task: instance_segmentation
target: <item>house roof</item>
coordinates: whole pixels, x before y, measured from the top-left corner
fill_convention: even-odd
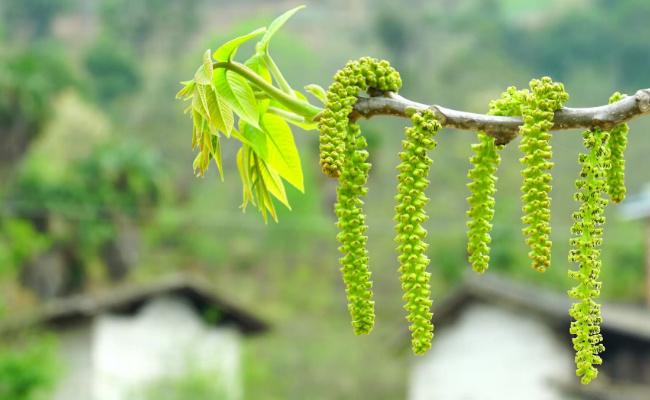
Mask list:
[[[10,332],[38,325],[55,326],[90,318],[101,313],[110,312],[132,313],[153,298],[165,295],[179,295],[188,299],[198,311],[202,313],[209,310],[218,310],[221,317],[219,323],[233,323],[243,332],[247,334],[260,333],[268,329],[267,324],[249,312],[216,294],[207,282],[198,278],[185,275],[179,275],[145,284],[136,284],[121,286],[106,293],[78,295],[63,299],[48,302],[30,314],[10,317],[0,323],[0,333]]]
[[[458,315],[465,306],[477,301],[493,303],[504,307],[517,309],[533,313],[546,319],[550,324],[565,327],[567,331],[571,318],[568,311],[573,301],[565,292],[557,292],[542,288],[518,283],[494,273],[489,273],[481,275],[470,274],[461,286],[435,308],[433,320],[436,326],[443,326],[446,322]],[[650,310],[643,307],[631,304],[618,304],[605,302],[601,304],[601,312],[603,320],[601,327],[604,331],[609,330],[625,336],[631,337],[650,342]]]

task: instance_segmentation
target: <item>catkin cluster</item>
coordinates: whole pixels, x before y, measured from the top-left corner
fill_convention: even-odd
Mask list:
[[[601,321],[600,307],[593,299],[599,297],[601,284],[597,280],[600,273],[601,262],[598,258],[601,252],[596,248],[601,245],[602,228],[596,228],[606,222],[602,214],[607,201],[600,196],[607,191],[606,173],[610,166],[610,152],[606,145],[609,133],[598,130],[583,132],[584,143],[590,154],[579,154],[579,161],[582,165],[581,178],[576,181],[577,192],[574,200],[582,202],[579,211],[573,214],[574,224],[570,232],[579,236],[570,240],[571,245],[576,247],[569,252],[569,261],[579,263],[579,270],[569,271],[569,275],[580,283],[568,292],[570,296],[579,301],[570,308],[570,315],[576,320],[571,323],[570,333],[574,336],[573,341],[576,352],[577,375],[581,377],[584,385],[597,376],[597,370],[592,366],[602,362],[598,354],[604,351],[599,325]]]
[[[470,220],[467,224],[469,229],[468,234],[469,241],[468,246],[469,260],[476,272],[483,273],[488,267],[489,255],[489,244],[491,240],[489,233],[492,228],[491,222],[494,215],[495,200],[492,196],[496,191],[495,184],[497,179],[494,175],[500,162],[500,157],[497,152],[497,147],[494,139],[483,132],[478,132],[479,143],[471,146],[476,153],[470,160],[474,167],[467,176],[475,181],[467,185],[472,195],[466,199],[470,205],[467,215]]]
[[[324,109],[320,121],[320,163],[324,173],[330,177],[339,179],[335,209],[338,218],[337,227],[342,230],[337,236],[338,241],[342,243],[338,250],[346,255],[340,259],[354,331],[356,335],[369,334],[374,324],[374,307],[366,247],[367,237],[362,234],[366,231],[365,217],[361,208],[363,202],[358,198],[367,194],[366,184],[370,165],[367,161],[366,140],[360,136],[360,130],[358,125],[350,123],[349,118],[353,106],[362,90],[397,91],[402,84],[398,73],[387,62],[369,58],[363,58],[358,61],[350,61],[343,70],[337,72],[334,78],[334,82],[328,91]]]
[[[365,223],[365,216],[361,208],[363,202],[358,198],[367,194],[366,184],[369,170],[371,165],[365,162],[368,156],[368,152],[362,149],[367,146],[364,138],[359,136],[360,130],[358,125],[352,123],[346,128],[347,134],[344,140],[345,148],[342,169],[337,190],[337,203],[334,208],[338,218],[337,227],[342,230],[337,236],[337,240],[343,244],[338,249],[346,255],[340,259],[340,263],[349,303],[348,307],[352,317],[352,324],[356,335],[367,334],[371,331],[374,324],[374,304],[371,300],[372,296],[370,276],[366,246],[367,237],[362,234],[368,229]]]
[[[396,198],[400,204],[396,207],[396,241],[400,243],[398,247],[402,287],[406,293],[403,298],[406,302],[405,309],[410,313],[407,319],[411,324],[413,350],[415,354],[424,354],[431,346],[430,342],[433,336],[432,319],[429,281],[430,275],[426,270],[429,260],[424,253],[428,246],[423,240],[428,232],[420,225],[428,219],[423,208],[429,200],[424,193],[429,183],[427,179],[429,166],[433,162],[427,155],[427,151],[432,149],[437,145],[433,138],[441,127],[431,110],[414,113],[411,118],[414,126],[406,129],[407,140],[402,141],[403,152],[398,153],[401,163],[398,167],[398,194]]]
[[[334,77],[334,82],[327,92],[325,107],[320,120],[320,164],[324,173],[329,177],[336,178],[340,176],[344,161],[345,145],[345,139],[348,134],[347,129],[349,122],[348,116],[352,112],[352,108],[362,90],[372,88],[381,91],[390,91],[397,92],[401,85],[400,75],[391,67],[387,61],[379,61],[375,59],[364,57],[357,61],[351,61],[347,63],[344,69],[337,72]]]
[[[551,243],[549,239],[550,229],[550,207],[551,175],[547,172],[554,166],[550,161],[552,153],[549,143],[551,135],[547,132],[553,127],[554,111],[561,108],[561,103],[566,101],[568,97],[561,83],[552,83],[551,78],[545,77],[541,80],[531,80],[530,85],[532,92],[522,91],[522,114],[524,125],[519,129],[524,139],[519,147],[526,155],[519,161],[526,167],[522,173],[524,177],[522,202],[524,202],[523,211],[526,215],[521,219],[527,227],[523,229],[524,234],[530,237],[525,241],[531,248],[529,255],[533,262],[532,267],[543,273],[550,265]]]
[[[610,153],[611,166],[607,172],[608,195],[613,203],[620,204],[625,198],[625,192],[624,173],[625,163],[623,156],[627,143],[627,134],[629,129],[627,124],[622,124],[617,126],[609,132],[608,146]],[[625,96],[617,92],[610,98],[609,103],[611,104],[621,100]]]

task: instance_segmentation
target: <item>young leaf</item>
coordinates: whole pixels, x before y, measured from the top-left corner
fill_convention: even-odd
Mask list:
[[[210,82],[211,86],[212,84],[213,68],[210,49],[209,49],[204,53],[203,66],[204,70],[207,77]]]
[[[220,143],[220,139],[219,135],[210,135],[211,137],[212,157],[215,161],[220,174],[221,180],[224,181],[223,169],[222,165],[221,154]]]
[[[277,172],[272,169],[264,160],[258,158],[258,165],[261,175],[263,181],[265,186],[269,192],[291,210],[289,203],[287,198],[285,189],[281,179]]]
[[[207,85],[211,85],[212,83],[213,68],[212,63],[210,59],[210,50],[208,49],[204,54],[204,58],[203,65],[200,66],[194,76],[194,81],[199,84]]]
[[[218,96],[214,90],[206,90],[206,98],[208,106],[208,110],[211,117],[210,124],[213,128],[224,133],[229,138],[234,125],[234,120],[232,108],[229,105],[221,96]]]
[[[303,176],[300,161],[291,130],[285,121],[280,117],[267,113],[262,116],[262,130],[253,127],[247,124],[240,124],[240,130],[243,137],[250,145],[257,155],[265,161],[281,176],[302,192],[304,192]]]
[[[239,116],[242,119],[255,127],[259,127],[259,114],[257,105],[254,94],[251,87],[244,78],[237,74],[222,68],[217,70],[214,74],[214,82],[217,94],[225,100]]]
[[[194,91],[195,87],[196,84],[194,80],[191,81],[181,82],[181,84],[185,85],[183,89],[177,93],[176,98],[182,98],[190,95]]]
[[[306,90],[324,103],[325,103],[326,99],[326,91],[320,86],[315,84],[312,84],[305,86],[305,90]]]
[[[267,53],[270,40],[273,36],[283,25],[289,18],[299,10],[306,7],[303,5],[288,11],[274,20],[270,25],[268,30],[263,37],[256,47],[256,51],[264,53]]]
[[[215,51],[214,55],[214,59],[218,61],[230,62],[233,58],[238,48],[241,44],[258,35],[266,32],[266,28],[264,27],[256,30],[246,35],[239,37],[228,42]]]
[[[205,119],[209,122],[211,119],[211,115],[209,111],[208,103],[206,97],[206,85],[198,85],[197,87],[197,91],[199,95],[198,97],[200,98],[203,110],[205,111],[205,115],[204,113]]]
[[[243,202],[242,207],[243,211],[245,212],[247,204],[249,200],[254,204],[255,204],[251,188],[250,175],[250,164],[248,161],[249,145],[248,147],[245,143],[240,149],[237,155],[237,163],[240,174],[242,180],[243,188]]]
[[[199,113],[202,118],[200,119],[207,119],[209,118],[199,91],[198,87],[202,87],[199,84],[194,93],[192,102],[192,106],[193,110]],[[198,128],[201,125],[196,125],[198,121],[199,124],[201,120],[195,118],[195,124]]]

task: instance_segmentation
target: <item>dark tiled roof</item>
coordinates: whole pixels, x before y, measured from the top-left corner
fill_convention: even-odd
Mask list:
[[[443,327],[446,322],[459,314],[464,306],[475,301],[489,302],[508,308],[514,308],[533,313],[544,318],[553,325],[564,326],[568,332],[568,325],[571,320],[568,311],[573,301],[565,292],[557,292],[542,288],[518,283],[488,271],[482,275],[470,274],[462,285],[448,298],[440,303],[434,310],[434,325]],[[603,321],[601,325],[603,330],[615,331],[620,334],[643,340],[650,341],[650,310],[639,305],[627,304],[602,303],[602,315]]]
[[[252,314],[217,295],[206,281],[197,278],[184,275],[179,275],[150,283],[118,287],[108,292],[95,295],[79,295],[49,302],[28,315],[10,317],[0,323],[0,332],[9,332],[38,325],[53,326],[89,318],[104,312],[132,312],[153,298],[170,294],[183,296],[189,300],[199,312],[214,309],[218,311],[221,317],[220,322],[227,322],[235,324],[241,331],[248,334],[259,333],[268,329],[267,324]]]

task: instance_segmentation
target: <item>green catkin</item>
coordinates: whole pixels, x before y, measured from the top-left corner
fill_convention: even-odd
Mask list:
[[[568,97],[561,83],[552,83],[551,78],[545,77],[541,80],[531,80],[530,85],[532,92],[522,91],[522,114],[524,125],[519,128],[524,139],[519,147],[526,155],[520,159],[521,164],[527,167],[522,172],[524,180],[522,189],[523,211],[526,215],[521,220],[528,226],[523,229],[524,235],[529,236],[526,240],[532,251],[528,255],[533,260],[532,267],[543,273],[550,265],[551,250],[550,231],[550,208],[551,174],[547,172],[554,166],[550,161],[552,154],[549,143],[551,135],[547,132],[553,127],[554,111],[561,108],[561,103],[566,101]]]
[[[367,229],[364,215],[360,206],[364,203],[358,198],[367,194],[366,184],[369,170],[371,165],[365,162],[368,156],[367,152],[361,149],[367,146],[364,137],[358,137],[360,130],[358,125],[350,124],[347,129],[348,133],[345,140],[345,149],[343,166],[337,190],[337,203],[334,209],[339,219],[337,225],[341,231],[337,236],[337,240],[342,243],[338,250],[347,255],[340,259],[342,272],[349,303],[348,307],[352,317],[352,324],[356,335],[369,334],[374,324],[374,304],[372,300],[372,284],[369,271],[367,251],[365,247],[367,239],[363,234]]]
[[[569,252],[569,261],[579,263],[579,271],[569,271],[569,276],[579,281],[579,285],[569,291],[569,296],[577,300],[570,309],[570,315],[576,320],[571,323],[570,333],[574,335],[573,342],[576,355],[577,375],[582,377],[581,382],[585,385],[597,376],[597,370],[592,366],[603,363],[598,354],[604,351],[599,325],[602,321],[600,314],[600,305],[596,304],[593,299],[599,297],[601,282],[596,281],[600,273],[601,262],[598,258],[601,252],[597,247],[601,245],[602,228],[596,228],[606,221],[602,214],[608,200],[601,198],[601,194],[607,191],[606,171],[610,168],[609,161],[610,153],[606,145],[609,133],[598,130],[583,132],[584,146],[590,150],[590,154],[579,154],[579,161],[582,165],[581,178],[576,181],[577,192],[574,199],[582,202],[579,211],[573,214],[574,224],[570,232],[579,236],[570,240],[570,244],[576,248]]]
[[[466,213],[470,220],[467,224],[468,228],[468,245],[469,261],[477,273],[482,273],[488,268],[489,256],[491,238],[489,234],[492,228],[491,222],[493,218],[495,201],[492,196],[496,191],[495,184],[497,179],[494,175],[500,162],[500,157],[496,150],[502,150],[504,146],[496,146],[495,139],[483,132],[478,132],[479,144],[473,144],[472,149],[477,153],[469,159],[474,168],[469,173],[467,177],[475,181],[467,185],[471,194],[467,199],[471,209]],[[503,116],[514,116],[521,115],[521,107],[518,97],[518,93],[514,87],[510,87],[506,92],[502,93],[501,99],[491,102],[488,115]]]
[[[343,167],[345,148],[345,141],[349,120],[348,116],[352,112],[353,106],[361,92],[370,88],[381,91],[388,91],[397,92],[401,85],[401,80],[399,75],[386,60],[379,61],[375,59],[364,57],[357,61],[351,61],[347,63],[344,69],[337,72],[334,77],[334,82],[327,92],[325,107],[320,120],[320,164],[324,173],[329,177],[338,178]]]
[[[494,215],[494,200],[492,196],[496,191],[495,184],[497,179],[494,175],[500,162],[500,157],[496,150],[503,150],[503,145],[496,146],[495,139],[482,132],[478,132],[479,144],[472,145],[472,149],[477,153],[469,160],[475,167],[469,173],[467,177],[475,181],[467,185],[472,195],[467,199],[471,209],[467,213],[469,220],[468,225],[468,245],[469,261],[477,273],[482,273],[488,268],[489,256],[491,238],[489,234],[492,228],[491,222]],[[501,99],[490,102],[488,115],[501,116],[521,116],[521,92],[517,91],[515,87],[509,87],[506,92],[502,93]]]
[[[477,153],[469,160],[475,167],[469,172],[468,178],[475,180],[467,185],[472,195],[466,199],[470,205],[470,210],[466,213],[470,220],[467,225],[469,229],[468,234],[469,241],[468,246],[469,260],[477,273],[482,273],[488,268],[489,256],[489,244],[491,240],[489,233],[492,228],[491,222],[494,215],[495,199],[491,196],[496,192],[495,185],[497,179],[494,175],[500,162],[500,157],[496,150],[495,139],[482,132],[478,132],[479,144],[473,144],[472,149]]]
[[[608,195],[613,203],[620,204],[625,198],[625,194],[626,190],[624,180],[624,173],[625,163],[623,156],[627,143],[627,134],[629,129],[627,124],[621,124],[609,131],[610,136],[607,144],[610,151],[610,158],[611,166],[607,172]],[[626,96],[617,92],[610,98],[609,103],[611,104],[619,101]]]
[[[340,259],[354,331],[356,335],[369,334],[374,324],[374,303],[371,299],[372,291],[366,246],[367,237],[363,235],[367,228],[359,197],[367,194],[366,183],[371,164],[367,163],[368,154],[364,149],[367,143],[360,135],[359,125],[350,123],[349,116],[356,101],[362,90],[397,91],[402,84],[399,75],[387,62],[369,58],[363,58],[358,61],[350,61],[343,70],[337,72],[334,78],[334,82],[328,91],[324,109],[320,121],[320,163],[325,174],[333,178],[340,178],[335,211],[338,218],[337,227],[342,230],[337,236],[338,241],[342,243],[338,250],[346,255]]]
[[[398,153],[401,163],[398,167],[398,194],[396,198],[400,204],[396,208],[396,241],[400,243],[398,247],[402,287],[406,294],[402,297],[407,303],[404,308],[410,313],[407,319],[411,323],[413,353],[424,354],[431,346],[430,342],[433,336],[432,319],[429,281],[430,275],[426,270],[429,260],[424,253],[428,246],[423,240],[428,232],[420,225],[428,219],[423,209],[429,200],[424,193],[429,183],[427,179],[429,166],[433,162],[427,155],[427,151],[432,149],[437,145],[433,138],[441,128],[432,111],[416,112],[411,118],[414,126],[406,129],[407,140],[402,141],[404,152]]]

